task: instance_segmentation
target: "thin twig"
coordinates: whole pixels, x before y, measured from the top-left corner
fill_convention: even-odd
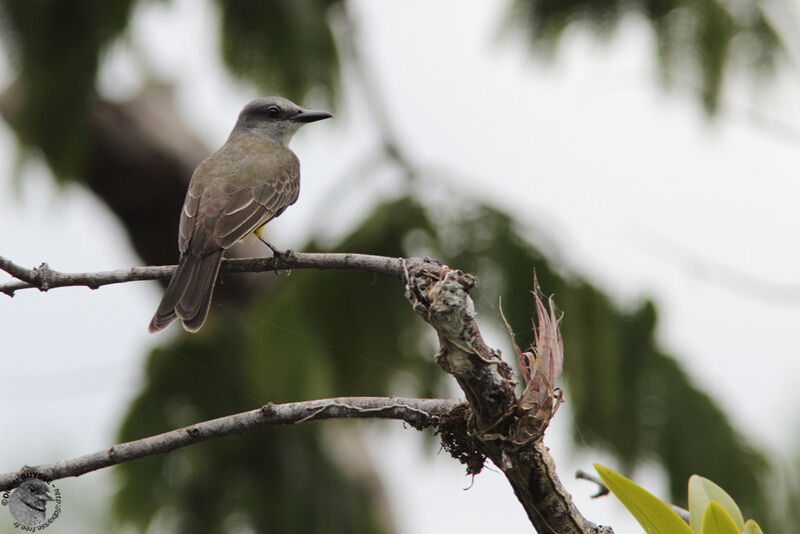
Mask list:
[[[578,470],[575,475],[575,479],[581,479],[586,480],[592,482],[596,484],[598,488],[596,493],[590,496],[593,499],[601,497],[608,495],[610,492],[609,488],[606,486],[600,478],[593,475],[582,470]]]
[[[419,430],[437,424],[438,418],[464,401],[453,399],[426,399],[387,397],[344,397],[338,398],[281,404],[268,404],[260,408],[207,421],[138,440],[115,445],[109,448],[76,458],[33,467],[25,466],[19,471],[0,475],[0,492],[14,488],[23,481],[23,477],[35,476],[49,481],[70,477],[75,477],[107,467],[147,456],[168,452],[209,439],[241,433],[263,426],[287,425],[316,420],[350,418],[395,419],[405,421]]]
[[[0,284],[0,292],[13,297],[17,290],[36,288],[43,292],[56,287],[83,286],[95,289],[105,285],[124,283],[133,281],[169,279],[177,266],[157,266],[135,267],[110,271],[73,273],[64,273],[51,269],[45,262],[35,269],[25,269],[0,255],[0,268],[20,280]],[[362,254],[334,253],[292,253],[286,257],[278,258],[274,265],[271,257],[264,258],[224,259],[220,272],[262,272],[276,269],[334,269],[355,270],[380,274],[402,279],[402,266],[401,259]]]
[[[737,267],[729,265],[712,257],[696,253],[678,242],[652,232],[643,232],[638,228],[635,239],[664,261],[672,263],[694,277],[745,297],[774,305],[797,306],[800,302],[800,284],[783,283],[749,273]]]

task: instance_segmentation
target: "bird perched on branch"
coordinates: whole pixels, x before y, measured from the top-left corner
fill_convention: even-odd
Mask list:
[[[226,143],[197,167],[193,174],[181,213],[178,238],[180,257],[178,266],[149,325],[150,333],[163,329],[177,317],[181,319],[186,330],[196,332],[201,328],[207,316],[223,252],[248,235],[254,232],[260,239],[263,226],[297,200],[300,182],[299,159],[288,147],[289,141],[302,125],[331,117],[329,112],[306,110],[282,97],[267,97],[254,100],[243,108]],[[281,253],[266,242],[277,258]]]

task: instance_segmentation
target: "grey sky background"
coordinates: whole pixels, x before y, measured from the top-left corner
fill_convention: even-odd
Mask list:
[[[658,336],[663,348],[676,355],[697,384],[723,405],[741,432],[765,449],[788,455],[797,446],[800,294],[800,176],[800,105],[797,71],[759,89],[737,79],[723,99],[723,116],[709,124],[685,85],[668,94],[658,89],[647,28],[632,19],[607,46],[580,32],[568,32],[553,65],[532,60],[516,36],[500,30],[505,3],[420,2],[353,2],[362,48],[383,94],[391,122],[412,159],[424,168],[455,170],[463,188],[510,211],[531,236],[545,235],[562,259],[562,269],[596,281],[621,304],[634,306],[647,296],[655,299],[659,313]],[[140,385],[145,352],[173,334],[148,336],[146,326],[161,294],[157,284],[140,282],[91,290],[81,288],[20,292],[12,299],[0,298],[2,343],[0,472],[97,451],[111,443],[121,414]],[[168,4],[140,4],[129,38],[110,49],[99,82],[104,94],[122,99],[136,92],[148,73],[173,82],[183,118],[212,149],[223,143],[241,106],[258,94],[232,81],[217,60],[216,14],[207,2],[177,0]],[[80,187],[57,192],[45,166],[35,160],[22,165],[20,190],[15,191],[16,143],[6,125],[0,122],[0,254],[28,267],[45,261],[60,271],[94,271],[140,265],[112,214]],[[471,482],[460,466],[442,453],[430,460],[412,431],[378,423],[368,431],[374,454],[387,446],[392,460],[380,462],[404,533],[499,530],[492,510],[508,521],[505,532],[529,531],[528,523],[501,474],[487,470]],[[359,103],[362,89],[345,73],[345,98],[334,119],[300,132],[292,145],[302,161],[303,185],[299,202],[270,225],[270,235],[280,247],[294,248],[321,226],[330,240],[345,232],[374,201],[396,192],[397,178],[387,169],[369,177],[359,198],[344,197],[330,212],[319,209],[339,182],[377,143],[371,122]],[[545,438],[580,509],[593,521],[611,523],[620,532],[636,531],[615,501],[588,502],[593,486],[571,480],[575,469],[611,461],[600,454],[574,453],[569,448],[569,396]],[[86,531],[107,500],[109,473],[56,482],[65,497],[64,516],[51,532]],[[665,493],[659,469],[645,466],[636,477],[658,495]],[[719,265],[776,286],[769,291],[731,279]],[[506,346],[496,317],[480,317],[494,346]],[[69,502],[89,485],[102,497],[91,505]],[[0,84],[10,80],[8,64],[0,64]]]

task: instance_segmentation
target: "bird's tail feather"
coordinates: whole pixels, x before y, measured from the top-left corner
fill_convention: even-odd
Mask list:
[[[183,320],[184,328],[191,332],[199,331],[205,321],[209,310],[214,287],[217,277],[222,258],[223,250],[222,249],[201,258],[187,289],[175,307],[175,313]]]
[[[215,283],[222,258],[223,249],[204,256],[187,255],[183,257],[166,289],[161,302],[149,326],[150,332],[155,332],[164,328],[177,317],[181,317],[185,329],[191,332],[196,332],[202,327],[208,313]]]

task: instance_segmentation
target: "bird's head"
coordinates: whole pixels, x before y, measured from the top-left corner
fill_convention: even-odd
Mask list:
[[[323,111],[306,110],[285,98],[274,96],[256,99],[247,104],[240,113],[235,126],[232,132],[231,137],[244,133],[255,134],[272,140],[286,146],[300,127],[307,123],[313,122],[332,117],[330,113]]]

